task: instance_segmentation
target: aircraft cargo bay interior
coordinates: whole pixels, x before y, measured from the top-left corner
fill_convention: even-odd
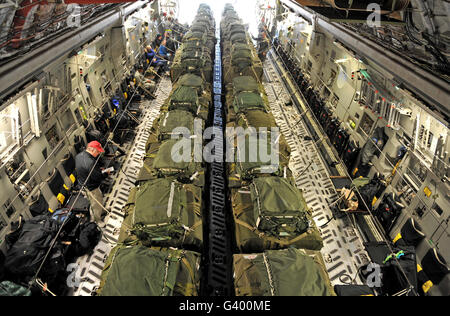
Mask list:
[[[380,296],[450,296],[450,232],[450,104],[450,5],[448,1],[402,0],[387,1],[313,0],[149,0],[145,1],[91,0],[4,0],[0,5],[0,296],[160,296],[193,297]]]

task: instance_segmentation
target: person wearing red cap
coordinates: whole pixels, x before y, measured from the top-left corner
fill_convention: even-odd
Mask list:
[[[95,222],[102,228],[105,226],[103,218],[106,214],[103,204],[103,194],[100,189],[101,183],[108,177],[109,173],[103,173],[98,163],[96,163],[99,155],[104,152],[104,150],[98,141],[92,141],[87,146],[86,150],[78,154],[75,159],[76,171],[78,182],[87,189],[87,193],[93,213]]]

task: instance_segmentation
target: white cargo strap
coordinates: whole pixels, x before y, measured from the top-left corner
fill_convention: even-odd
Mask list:
[[[187,232],[191,232],[194,231],[190,228],[184,225],[182,225],[183,229]]]
[[[169,199],[167,212],[167,216],[169,219],[172,215],[173,202],[174,198],[175,188],[175,182],[172,182],[171,187]]]
[[[259,216],[256,221],[256,227],[257,229],[260,223],[261,219]]]
[[[273,278],[271,269],[266,253],[263,253],[264,264],[265,264],[266,269],[269,281],[269,283],[272,297],[273,296],[275,296],[275,288],[273,282]]]
[[[190,179],[190,181],[192,181],[196,179],[198,177],[199,173],[200,172],[195,172]]]
[[[281,136],[281,134],[279,133],[277,138],[276,139],[274,143],[276,144],[280,142],[279,141]]]
[[[164,276],[163,291],[161,296],[163,296],[165,292],[167,282],[169,267],[169,258],[166,258],[165,271]]]
[[[167,122],[167,120],[169,116],[170,112],[168,112],[165,117],[163,123],[163,127],[165,127]]]
[[[261,212],[261,208],[259,192],[256,185],[253,183],[252,185],[254,188],[256,195],[257,204],[258,210],[258,217],[256,223],[256,228],[258,228],[260,223],[261,218],[260,218],[262,214]]]

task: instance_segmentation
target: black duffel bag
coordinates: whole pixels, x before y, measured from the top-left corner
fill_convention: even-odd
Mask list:
[[[60,227],[59,223],[46,215],[35,217],[24,223],[17,239],[12,245],[6,254],[5,265],[6,270],[12,274],[22,277],[31,277],[35,275],[42,263]],[[48,261],[44,264],[39,276],[49,279],[56,277],[57,273],[64,270],[65,263],[58,247],[53,248],[48,257]]]

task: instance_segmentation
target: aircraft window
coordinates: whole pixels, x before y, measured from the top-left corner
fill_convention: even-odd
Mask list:
[[[431,147],[433,140],[434,136],[432,132],[429,132],[427,144],[427,149],[431,149]]]
[[[443,210],[436,204],[434,204],[433,209],[437,214],[438,216],[442,216],[443,212]]]

